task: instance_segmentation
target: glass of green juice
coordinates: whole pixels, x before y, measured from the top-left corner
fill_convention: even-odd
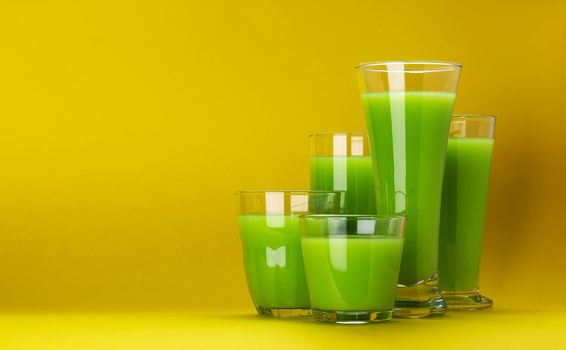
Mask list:
[[[449,310],[475,310],[491,307],[494,302],[479,293],[478,279],[486,210],[494,137],[495,117],[475,115],[453,115],[451,123],[447,150],[443,189],[440,228],[439,263],[439,286]]]
[[[238,220],[243,252],[244,266],[251,297],[259,315],[281,317],[297,317],[310,315],[310,304],[301,248],[301,234],[298,216],[311,213],[341,213],[342,192],[319,191],[243,191],[238,193],[240,204]]]
[[[373,176],[369,148],[368,135],[364,132],[336,132],[334,133],[319,133],[310,135],[311,145],[311,189],[318,190],[334,191],[333,190],[345,191],[344,202],[345,213],[356,214],[376,214],[376,209]]]
[[[401,216],[385,216],[345,214],[339,215],[317,215],[301,215],[301,226],[303,231],[302,246],[306,274],[313,315],[316,320],[326,322],[348,324],[356,324],[386,321],[392,318],[402,252],[404,228],[406,219]]]
[[[438,245],[441,197],[448,132],[461,67],[458,63],[410,61],[364,63],[356,67],[360,83],[362,103],[365,111],[375,183],[377,215],[402,215],[408,218],[394,316],[414,318],[445,314],[446,305],[438,289]]]

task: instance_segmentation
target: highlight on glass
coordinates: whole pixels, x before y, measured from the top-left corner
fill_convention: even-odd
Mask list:
[[[310,315],[310,304],[301,248],[301,236],[298,216],[311,213],[339,213],[341,209],[342,192],[314,191],[243,191],[238,193],[240,204],[240,208],[238,217],[246,277],[253,302],[259,315],[281,317],[297,317]]]
[[[473,310],[487,308],[493,306],[493,301],[479,293],[478,279],[485,220],[494,137],[495,117],[476,115],[453,115],[448,140],[442,199],[439,254],[439,285],[449,310]]]
[[[395,317],[422,317],[446,313],[446,305],[437,287],[438,275],[438,242],[442,184],[449,126],[461,67],[458,63],[413,61],[363,63],[356,67],[359,79],[362,99],[371,148],[372,166],[376,183],[376,193],[377,215],[407,215],[407,226],[396,301]]]
[[[359,214],[375,214],[376,210],[374,185],[369,146],[368,134],[364,132],[336,132],[334,133],[318,133],[310,135],[311,161],[311,189],[316,190],[322,190],[331,191],[336,190],[345,191],[344,202],[344,213]]]
[[[396,290],[403,246],[403,237],[406,218],[399,216],[345,215],[306,215],[300,217],[303,232],[302,245],[306,275],[313,315],[316,320],[324,322],[354,324],[386,321],[392,318]]]

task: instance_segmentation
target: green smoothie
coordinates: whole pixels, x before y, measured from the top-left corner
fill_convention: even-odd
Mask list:
[[[305,265],[311,300],[312,308],[327,311],[384,311],[393,309],[403,243],[403,238],[383,238],[374,236],[368,237],[353,236],[351,237],[307,237],[302,239],[302,243]]]
[[[375,196],[371,160],[370,156],[313,156],[311,159],[311,187],[313,190],[336,191],[346,191],[345,207],[347,213],[356,214],[376,214]]]
[[[256,307],[269,308],[303,308],[308,309],[310,305],[303,263],[303,259],[301,247],[301,236],[298,217],[294,215],[278,214],[246,214],[238,216],[243,248],[244,263],[249,289]]]
[[[408,217],[399,282],[408,286],[433,277],[437,270],[438,240],[442,182],[448,133],[455,94],[442,92],[392,92],[388,93],[366,93],[362,95],[370,141],[374,176],[376,185],[377,213],[381,215],[404,215]]]
[[[487,200],[493,145],[493,139],[485,138],[450,138],[448,142],[441,214],[439,256],[439,288],[444,291],[472,291],[477,288]]]

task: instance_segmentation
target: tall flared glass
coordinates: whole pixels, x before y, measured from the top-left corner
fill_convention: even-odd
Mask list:
[[[421,317],[444,314],[446,306],[437,286],[439,224],[442,187],[448,134],[461,66],[457,63],[409,61],[363,63],[357,67],[370,144],[378,215],[402,215],[408,217],[394,313],[398,317]]]

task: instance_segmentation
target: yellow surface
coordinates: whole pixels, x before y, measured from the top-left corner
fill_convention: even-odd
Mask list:
[[[498,304],[537,307],[564,304],[566,221],[561,218],[566,210],[566,88],[566,1],[447,1],[277,1],[255,0],[229,1],[54,1],[5,1],[0,4],[0,167],[0,310],[31,313],[28,317],[3,313],[0,342],[50,345],[83,343],[84,347],[114,342],[140,345],[168,342],[229,344],[231,337],[258,347],[263,342],[276,349],[293,340],[306,344],[399,340],[430,345],[435,341],[461,340],[462,344],[520,344],[529,336],[551,346],[558,326],[565,328],[559,314],[525,313],[501,307],[492,313],[453,316],[440,320],[401,321],[373,328],[330,328],[312,324],[263,322],[251,317],[204,318],[178,316],[43,316],[40,310],[69,311],[193,312],[200,309],[247,308],[251,305],[244,279],[236,220],[235,190],[261,188],[304,188],[308,186],[308,134],[319,131],[364,130],[364,123],[353,66],[362,61],[394,59],[431,59],[457,61],[464,64],[455,112],[493,114],[498,117],[492,182],[482,270],[481,290]]]
[[[454,60],[464,64],[455,111],[498,115],[495,156],[482,273],[482,289],[493,299],[517,302],[538,294],[545,294],[537,303],[557,303],[566,284],[562,274],[566,226],[560,216],[566,209],[566,154],[565,121],[566,2],[560,1],[515,2],[481,1],[326,2],[245,0],[241,1],[8,1],[0,4],[0,33],[3,53],[0,57],[0,161],[0,309],[45,308],[195,308],[221,303],[232,306],[248,306],[249,301],[242,271],[234,190],[261,188],[304,188],[308,186],[308,132],[365,129],[353,66],[362,61],[400,58]]]
[[[195,350],[236,349],[363,349],[388,347],[395,349],[566,349],[566,319],[563,315],[565,310],[550,312],[501,307],[494,310],[468,313],[454,313],[442,318],[415,320],[395,320],[388,323],[350,326],[340,326],[320,324],[312,320],[291,320],[261,319],[245,310],[237,311],[198,313],[133,313],[53,314],[0,314],[0,346],[3,350],[52,349],[137,349],[190,349]]]

